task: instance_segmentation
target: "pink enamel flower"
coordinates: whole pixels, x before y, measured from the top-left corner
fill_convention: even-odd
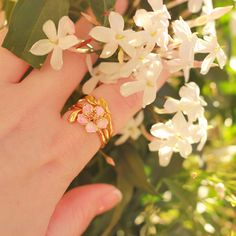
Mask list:
[[[105,113],[105,110],[100,106],[95,106],[95,107],[88,103],[85,103],[85,104],[82,109],[82,113],[78,115],[78,116],[77,120],[79,124],[83,125],[88,133],[94,133],[98,131],[100,129],[106,129],[108,125],[108,120],[104,117]]]

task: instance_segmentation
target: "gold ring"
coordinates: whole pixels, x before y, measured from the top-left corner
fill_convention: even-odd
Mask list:
[[[68,121],[71,123],[76,123],[76,122],[84,126],[85,126],[85,130],[89,133],[96,133],[98,134],[101,141],[101,148],[102,148],[106,145],[113,134],[113,129],[112,125],[111,114],[107,103],[103,98],[97,99],[93,96],[89,95],[78,101],[75,105],[70,108],[71,113],[69,116]]]

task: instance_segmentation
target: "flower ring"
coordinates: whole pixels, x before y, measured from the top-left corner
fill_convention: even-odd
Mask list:
[[[85,130],[89,133],[98,133],[99,136],[101,141],[101,148],[102,148],[107,144],[113,133],[113,129],[111,119],[111,114],[106,101],[102,98],[98,99],[90,95],[84,98],[79,100],[75,105],[70,108],[71,113],[68,119],[70,123],[73,123],[78,122],[80,125],[85,126]]]

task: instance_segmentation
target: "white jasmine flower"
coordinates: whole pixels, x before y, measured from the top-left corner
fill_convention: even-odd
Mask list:
[[[188,82],[190,74],[190,69],[194,67],[194,60],[195,52],[194,50],[198,39],[196,35],[192,33],[190,28],[188,24],[181,18],[179,19],[181,20],[177,20],[173,23],[173,27],[175,35],[175,39],[177,43],[180,43],[179,50],[179,58],[168,61],[168,66],[171,73],[175,73],[181,70],[185,71],[184,72],[185,81]]]
[[[157,54],[153,54],[155,55],[155,59],[150,63],[148,63],[139,69],[136,76],[136,80],[129,82],[125,83],[122,85],[120,90],[122,95],[126,97],[138,92],[144,92],[143,97],[143,107],[150,104],[155,100],[157,91],[157,80],[161,73],[163,68],[161,61]]]
[[[106,76],[99,70],[99,67],[93,68],[93,66],[92,61],[90,56],[89,54],[86,58],[86,62],[89,72],[92,77],[84,84],[82,89],[84,94],[89,94],[95,89],[99,82],[103,80]]]
[[[93,68],[91,57],[88,55],[86,59],[87,66],[91,76],[92,76],[83,86],[83,93],[85,94],[89,94],[96,88],[99,83],[108,84],[116,83],[118,79],[122,77],[126,77],[125,70],[122,70],[123,64],[116,62],[103,62],[99,64],[96,68]]]
[[[137,140],[140,136],[141,135],[141,131],[140,128],[139,128],[142,123],[144,119],[144,114],[142,110],[136,117],[131,119],[126,125],[120,133],[118,133],[122,136],[116,140],[115,145],[120,145],[124,143],[130,138],[134,139],[132,140]]]
[[[203,29],[203,34],[206,35],[211,35],[209,36],[215,35],[216,37],[216,27],[215,20],[211,20],[207,22]],[[203,11],[202,9],[203,16],[206,15],[206,16],[211,14],[214,9],[212,0],[205,0],[204,2]]]
[[[156,44],[162,48],[162,49],[167,50],[167,46],[169,41],[168,26],[169,28],[169,19],[171,19],[171,17],[166,7],[163,3],[163,1],[157,1],[149,0],[149,4],[150,4],[153,10],[153,12],[147,12],[146,10],[142,9],[138,10],[134,16],[134,20],[137,26],[145,28],[144,29],[145,34],[146,32],[146,40],[148,44],[148,47],[153,48],[154,48]]]
[[[190,126],[193,124],[188,123],[181,112],[178,112],[173,118],[165,123],[159,123],[151,127],[151,134],[158,139],[149,144],[149,149],[152,151],[159,151],[159,160],[161,166],[167,166],[169,163],[174,152],[179,152],[181,156],[185,158],[192,153],[192,148],[193,138],[191,137]]]
[[[183,70],[184,74],[185,82],[188,82],[189,80],[191,67],[192,69],[194,66],[194,59],[195,55],[194,48],[196,44],[197,39],[191,41],[187,41],[187,40],[180,45],[178,54],[178,58],[170,60],[167,62],[168,68],[171,73],[175,73],[179,71]]]
[[[182,112],[186,115],[187,115],[190,122],[193,122],[204,115],[204,108],[207,104],[206,103],[200,95],[200,90],[196,83],[192,82],[189,83],[180,88],[179,94],[181,98],[182,99],[178,100],[172,98],[168,98],[164,105],[164,111],[167,113],[173,113]]]
[[[195,19],[188,21],[188,23],[191,28],[199,26],[202,26],[217,19],[218,19],[227,13],[232,10],[233,6],[221,7],[220,7],[213,9],[212,4],[211,6],[210,2],[207,2],[207,8],[203,8],[204,12],[205,13],[201,16]]]
[[[118,13],[114,12],[110,12],[109,18],[110,28],[105,27],[101,26],[98,26],[92,29],[90,33],[91,36],[98,41],[105,43],[105,45],[102,53],[100,57],[103,58],[107,58],[111,56],[115,53],[119,46],[130,56],[133,56],[135,52],[134,48],[129,42],[136,38],[134,37],[135,33],[135,32],[131,30],[124,30],[124,20],[122,16]]]
[[[142,47],[137,49],[136,50],[134,55],[127,63],[123,64],[122,69],[122,75],[127,75],[123,77],[128,77],[134,72],[135,72],[147,64],[149,64],[153,61],[155,61],[155,55],[157,54],[151,54],[152,48],[144,47],[146,48]]]
[[[205,75],[206,74],[207,74],[212,66],[216,58],[218,62],[221,69],[224,67],[227,61],[227,57],[223,50],[220,46],[217,40],[217,37],[215,36],[206,36],[205,35],[204,40],[199,39],[197,44],[196,51],[199,53],[209,53],[209,54],[204,60],[201,67],[201,73]]]
[[[49,52],[53,52],[51,58],[51,64],[52,68],[56,70],[60,70],[62,68],[63,64],[63,50],[65,50],[69,49],[74,46],[80,42],[78,38],[74,35],[75,33],[75,27],[73,22],[66,16],[65,16],[60,19],[58,27],[58,31],[53,21],[52,20],[48,20],[43,26],[43,30],[46,35],[49,38],[40,40],[34,44],[30,50],[31,53],[38,56],[42,56],[51,53]]]
[[[188,0],[188,8],[190,12],[195,13],[199,12],[201,10],[203,2],[205,1],[203,0]]]
[[[166,25],[169,24],[168,20],[171,19],[170,13],[169,13],[167,8],[166,5],[163,4],[163,0],[157,0],[159,1],[153,0],[148,0],[148,2],[151,6],[154,12],[154,17],[159,19],[159,21]]]
[[[185,42],[187,40],[191,40],[195,38],[196,36],[196,34],[193,34],[187,22],[185,22],[180,16],[180,19],[173,22],[172,24],[175,36],[175,39],[179,40],[181,42]]]

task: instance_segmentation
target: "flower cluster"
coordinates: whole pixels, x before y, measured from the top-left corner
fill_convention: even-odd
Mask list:
[[[101,54],[102,62],[94,68],[90,56],[87,56],[87,63],[91,78],[83,85],[83,92],[88,95],[100,84],[114,83],[123,78],[131,78],[122,84],[120,90],[121,94],[126,97],[139,92],[143,92],[143,108],[155,101],[157,92],[162,83],[161,78],[167,70],[171,75],[183,73],[186,83],[180,90],[180,100],[168,98],[162,112],[174,114],[173,118],[165,123],[158,123],[152,127],[151,132],[157,139],[150,144],[150,151],[159,151],[161,165],[166,166],[169,162],[173,152],[179,152],[182,157],[186,158],[192,151],[192,144],[199,143],[198,149],[201,149],[206,141],[207,133],[207,121],[204,116],[204,108],[206,104],[200,95],[199,87],[194,83],[190,82],[190,69],[199,68],[202,75],[207,74],[211,67],[218,66],[222,69],[226,63],[226,56],[218,42],[214,21],[230,11],[232,7],[213,8],[212,0],[188,0],[188,7],[190,12],[197,13],[201,11],[201,15],[193,20],[187,21],[180,17],[178,20],[171,21],[171,15],[163,0],[147,0],[152,10],[138,9],[134,15],[132,25],[126,28],[124,19],[120,14],[112,11],[108,18],[110,27],[96,26],[90,31],[90,36],[96,41],[101,43]],[[77,45],[80,41],[75,35],[74,27],[68,17],[64,17],[60,20],[57,33],[54,23],[49,20],[42,28],[48,38],[39,41],[31,48],[31,52],[36,55],[45,55],[52,51],[51,63],[54,69],[61,69],[63,62],[61,52]],[[141,133],[137,129],[143,119],[140,114],[136,119],[131,120],[122,132],[117,144],[121,144],[130,137],[137,139]],[[196,54],[204,54],[205,58],[201,61],[196,60]],[[202,27],[201,34],[195,30]],[[109,58],[109,61],[104,61]]]
[[[208,123],[204,115],[204,106],[206,106],[205,102],[200,95],[200,91],[198,86],[195,83],[191,82],[186,84],[181,88],[179,93],[181,98],[182,99],[178,100],[171,98],[167,99],[164,105],[164,109],[159,111],[163,113],[171,114],[175,114],[173,118],[165,123],[159,123],[152,126],[151,131],[152,135],[157,138],[149,144],[150,151],[159,151],[159,161],[161,166],[167,166],[171,159],[173,152],[179,152],[182,157],[185,158],[192,153],[192,144],[199,143],[198,150],[202,149],[207,139],[207,129]]]

